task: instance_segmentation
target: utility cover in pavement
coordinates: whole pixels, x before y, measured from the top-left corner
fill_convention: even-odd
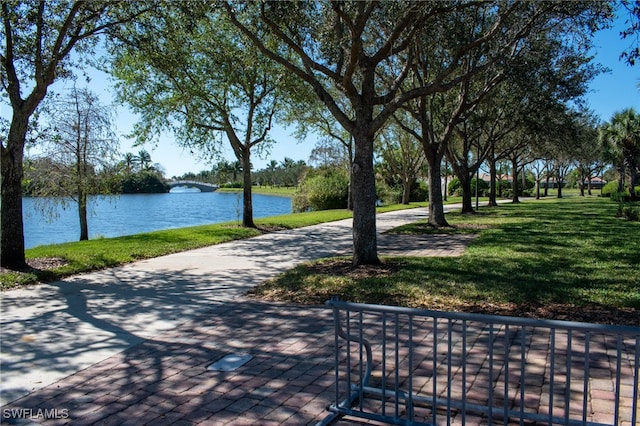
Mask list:
[[[233,371],[240,367],[253,358],[252,356],[247,354],[229,354],[212,364],[207,368],[208,370],[219,371]]]

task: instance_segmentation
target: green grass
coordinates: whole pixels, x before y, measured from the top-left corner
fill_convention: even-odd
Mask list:
[[[479,234],[462,257],[402,258],[383,258],[382,274],[352,274],[326,266],[337,261],[313,263],[298,267],[259,287],[253,294],[265,298],[317,304],[334,295],[350,301],[442,309],[508,313],[518,313],[523,310],[540,312],[560,306],[574,319],[583,311],[630,313],[630,320],[638,321],[640,305],[640,223],[615,218],[616,204],[606,199],[573,197],[564,199],[551,199],[504,205],[497,208],[485,208],[475,215],[448,214],[447,219],[454,228],[443,231],[452,234],[474,232]],[[394,230],[401,233],[441,233],[423,224],[414,224]]]
[[[231,223],[225,223],[152,232],[113,238],[101,238],[87,241],[41,246],[26,250],[25,255],[27,259],[48,258],[58,258],[65,261],[66,265],[48,270],[35,270],[24,272],[8,271],[0,274],[0,289],[7,289],[40,281],[51,281],[71,275],[120,265],[136,261],[221,243],[228,241],[252,237],[261,234],[260,230],[243,228]],[[353,215],[349,210],[329,210],[325,211],[292,214],[259,219],[255,221],[258,227],[268,230],[273,228],[280,229],[289,229],[349,218]],[[421,204],[386,206],[382,210],[410,208],[425,204]]]

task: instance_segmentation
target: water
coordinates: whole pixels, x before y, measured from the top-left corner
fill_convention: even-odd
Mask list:
[[[158,230],[232,221],[242,221],[242,193],[216,192],[204,193],[184,190],[163,194],[125,194],[118,196],[103,196],[91,198],[88,216],[89,238],[122,236]],[[40,245],[77,241],[80,235],[77,205],[72,203],[65,209],[50,203],[42,203],[50,200],[25,197],[23,201],[25,243],[26,249]],[[284,197],[254,194],[253,199],[254,218],[258,218],[291,213],[291,198]],[[42,205],[52,209],[59,217],[51,219],[49,213],[42,213]]]

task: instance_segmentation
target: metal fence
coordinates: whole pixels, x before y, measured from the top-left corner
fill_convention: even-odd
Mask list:
[[[497,424],[598,425],[637,425],[639,416],[640,327],[605,325],[435,311],[350,303],[334,299],[326,303],[333,308],[335,328],[335,399],[329,408],[330,414],[318,425],[327,425],[344,415],[401,425],[492,425]]]

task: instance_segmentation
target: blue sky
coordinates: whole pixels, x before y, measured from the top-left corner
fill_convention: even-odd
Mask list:
[[[594,43],[596,50],[591,53],[595,55],[594,61],[601,64],[610,69],[607,73],[599,75],[591,82],[589,91],[586,96],[589,106],[602,121],[608,121],[614,113],[629,107],[633,107],[640,111],[640,91],[638,87],[640,83],[640,63],[632,67],[619,59],[621,53],[631,45],[630,39],[621,40],[620,32],[625,26],[625,16],[619,16],[611,28],[599,31],[595,36]],[[151,152],[153,160],[163,165],[167,172],[167,176],[179,175],[188,171],[196,172],[210,168],[210,165],[198,161],[192,155],[176,145],[170,138],[166,136],[155,150],[147,149]],[[297,142],[292,135],[294,128],[285,129],[279,128],[273,132],[273,137],[277,142],[272,148],[269,155],[262,159],[254,157],[253,162],[255,169],[262,169],[272,158],[280,163],[286,156],[293,159],[307,161],[316,141],[313,136],[301,143]],[[225,147],[227,159],[233,160],[233,154],[230,148]],[[122,151],[126,151],[124,142]]]
[[[619,33],[625,26],[625,16],[619,16],[611,28],[596,33],[595,42],[594,61],[610,69],[608,73],[597,76],[590,85],[590,89],[586,96],[587,101],[590,107],[602,121],[608,121],[615,112],[631,107],[640,110],[640,64],[632,67],[619,60],[620,53],[631,45],[631,40],[621,40]],[[186,172],[197,172],[210,168],[211,164],[202,161],[176,144],[171,135],[163,135],[156,146],[133,147],[131,141],[122,136],[120,150],[124,152],[136,152],[142,149],[149,151],[154,162],[159,163],[164,167],[168,177],[181,175]],[[286,129],[278,127],[272,132],[272,136],[277,142],[271,149],[269,154],[262,157],[254,156],[253,161],[255,169],[261,169],[272,159],[280,162],[286,157],[307,161],[316,141],[313,135],[299,143],[292,135],[293,127]],[[92,79],[88,87],[99,94],[105,104],[111,104],[113,100],[111,84],[106,76],[98,72],[90,71]],[[116,114],[116,126],[119,135],[130,133],[136,118],[124,107],[114,107]],[[235,160],[231,149],[225,143],[223,155],[230,160]],[[70,87],[70,83],[54,84],[54,89],[57,93]],[[8,105],[1,103],[1,116],[10,116]]]

